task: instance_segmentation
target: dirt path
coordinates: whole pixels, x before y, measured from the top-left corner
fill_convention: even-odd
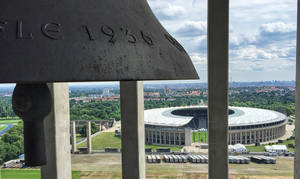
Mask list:
[[[88,172],[87,175],[83,176],[83,179],[95,178],[99,178],[108,176],[108,178],[117,178],[121,176],[121,153],[98,153],[87,155],[89,154],[72,155],[72,170],[77,171]],[[229,172],[231,175],[231,179],[292,179],[294,159],[291,157],[278,157],[275,165],[269,164],[257,164],[253,163],[247,164],[229,164]],[[199,178],[207,176],[208,168],[208,164],[198,164],[186,163],[182,164],[176,163],[162,163],[158,164],[146,164],[146,170],[147,178],[164,178],[165,176],[174,179],[179,178],[183,179],[184,178]]]
[[[181,174],[174,174],[170,175],[164,174],[146,174],[146,178],[149,179],[208,179],[208,175],[203,173],[185,173]],[[80,179],[121,179],[121,173],[98,172],[82,172],[81,175]],[[229,179],[293,179],[293,177],[291,176],[255,176],[235,175],[231,175],[230,174]]]

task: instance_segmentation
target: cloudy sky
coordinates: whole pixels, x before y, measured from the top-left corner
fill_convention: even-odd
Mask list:
[[[279,80],[295,80],[295,75],[296,36],[296,14],[297,0],[253,0],[249,1],[241,0],[230,0],[230,39],[229,43],[230,61],[230,79],[233,81],[256,81]],[[162,24],[185,48],[191,57],[196,68],[200,76],[202,82],[207,82],[207,61],[206,57],[207,43],[207,0],[147,0],[155,14]]]

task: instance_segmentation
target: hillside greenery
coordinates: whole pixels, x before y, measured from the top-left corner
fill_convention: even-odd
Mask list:
[[[24,153],[24,147],[23,142],[24,144],[23,129],[23,123],[19,123],[19,124],[13,127],[3,135],[1,136],[0,141],[0,164],[4,163],[5,162],[16,158],[20,155]]]
[[[229,100],[231,106],[251,107],[267,109],[274,110],[283,113],[287,115],[294,115],[295,111],[295,93],[292,91],[288,91],[284,94],[279,94],[275,92],[270,92],[256,93],[252,91],[243,91],[238,94],[230,95]]]

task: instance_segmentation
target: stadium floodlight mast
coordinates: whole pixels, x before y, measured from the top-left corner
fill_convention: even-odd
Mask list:
[[[24,121],[24,135],[26,166],[38,166],[46,164],[45,143],[43,119],[51,110],[51,95],[46,82],[75,82],[98,81],[128,81],[198,79],[197,73],[188,55],[182,46],[164,29],[156,18],[145,0],[120,0],[116,1],[106,0],[97,1],[93,0],[89,1],[57,0],[46,1],[36,0],[23,1],[17,0],[1,2],[0,11],[0,83],[17,83],[13,95],[13,109]]]

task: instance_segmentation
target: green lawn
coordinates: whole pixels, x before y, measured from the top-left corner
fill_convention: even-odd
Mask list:
[[[0,132],[6,128],[8,126],[0,126]]]
[[[0,179],[40,179],[41,177],[40,170],[36,169],[37,170],[23,169],[6,169],[4,170],[0,170]],[[79,179],[80,177],[80,171],[72,171],[72,179]]]
[[[121,139],[119,137],[115,137],[114,134],[114,132],[104,132],[92,138],[92,149],[95,150],[104,150],[104,148],[110,147],[117,148],[121,149]],[[85,142],[81,144],[77,147],[86,147],[87,145],[87,143]]]
[[[192,132],[192,138],[193,142],[201,142],[208,143],[208,132]]]
[[[81,134],[76,134],[76,141],[78,141],[84,138],[84,137],[81,136]]]
[[[246,146],[247,150],[251,151],[252,152],[263,152],[265,151],[264,148],[266,145],[261,145],[259,146]],[[294,144],[295,146],[295,140],[286,140],[282,143],[278,143],[270,144],[271,145],[286,145],[288,149],[288,151],[293,152],[294,152],[294,148],[288,148],[288,144]],[[267,145],[269,145],[268,143]]]
[[[114,132],[104,132],[95,137],[92,138],[92,149],[95,150],[103,150],[108,147],[116,148],[120,149],[121,147],[121,140],[119,137],[115,137],[114,134]],[[152,148],[152,150],[156,150],[158,148],[171,148],[171,150],[176,151],[180,150],[182,148],[180,147],[175,147],[152,145],[145,145],[146,148]],[[85,142],[81,144],[77,147],[86,147],[87,145],[87,143]]]
[[[154,145],[145,145],[145,148],[151,148],[152,150],[153,151],[157,149],[158,148],[169,148],[173,151],[180,151],[181,149],[181,147],[169,146]]]
[[[21,121],[22,120],[16,119],[14,120],[0,120],[0,124],[8,124],[17,123]]]
[[[41,170],[25,170],[27,169],[21,170],[12,170],[9,169],[5,170],[0,170],[0,172],[2,179],[39,179],[41,178],[40,171]]]

